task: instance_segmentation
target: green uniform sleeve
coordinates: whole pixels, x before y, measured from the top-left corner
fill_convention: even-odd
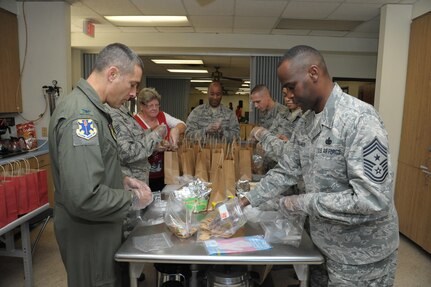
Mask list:
[[[117,158],[115,142],[111,142],[105,134],[107,128],[103,129],[102,125],[95,119],[90,119],[92,122],[97,133],[89,139],[82,139],[77,137],[77,120],[64,121],[60,121],[55,129],[58,148],[58,164],[60,179],[60,190],[58,193],[61,198],[58,202],[64,205],[70,215],[90,221],[118,221],[124,219],[130,208],[131,200],[131,196],[130,192],[123,190],[121,185],[122,177]],[[115,183],[115,186],[107,186],[107,182]],[[101,154],[105,154],[105,159]]]

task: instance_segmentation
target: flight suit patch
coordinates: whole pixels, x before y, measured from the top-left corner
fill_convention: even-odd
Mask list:
[[[89,145],[98,145],[99,143],[97,135],[98,135],[98,131],[96,126],[93,120],[91,119],[77,119],[74,123],[72,129],[73,127],[73,142],[74,146]]]
[[[87,115],[85,116],[92,115],[92,111],[88,109],[84,108],[83,107],[80,111],[81,116],[82,115]]]
[[[368,145],[363,148],[363,156],[364,172],[367,177],[372,181],[376,183],[382,183],[386,178],[388,174],[388,154],[387,147],[382,144],[376,137]]]

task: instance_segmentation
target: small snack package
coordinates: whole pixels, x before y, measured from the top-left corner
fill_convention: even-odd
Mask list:
[[[30,150],[36,148],[37,148],[38,144],[37,145],[36,129],[34,124],[31,120],[30,122],[19,124],[16,125],[17,133],[17,137],[19,138],[23,138],[26,144],[26,149]]]
[[[211,238],[217,237],[228,238],[234,235],[247,221],[245,216],[242,211],[238,198],[230,198],[216,205],[215,209],[208,213],[204,219],[200,221],[199,226],[198,240],[207,240]]]

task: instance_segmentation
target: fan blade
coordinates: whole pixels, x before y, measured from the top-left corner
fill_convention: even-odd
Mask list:
[[[243,79],[239,78],[236,78],[223,76],[220,78],[234,81],[238,81],[243,82]]]

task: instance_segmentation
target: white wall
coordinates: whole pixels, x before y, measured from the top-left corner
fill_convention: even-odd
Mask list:
[[[61,93],[66,93],[70,92],[71,69],[70,26],[70,5],[63,2],[17,2],[17,12],[19,28],[19,40],[21,67],[25,60],[22,76],[22,84],[23,114],[16,116],[16,123],[24,122],[36,119],[45,111],[46,104],[42,90],[42,86],[46,85],[51,86],[53,80],[57,80],[58,86],[62,88]],[[36,133],[38,138],[42,138],[42,127],[48,128],[50,117],[48,107],[43,118],[35,122],[37,128]]]

